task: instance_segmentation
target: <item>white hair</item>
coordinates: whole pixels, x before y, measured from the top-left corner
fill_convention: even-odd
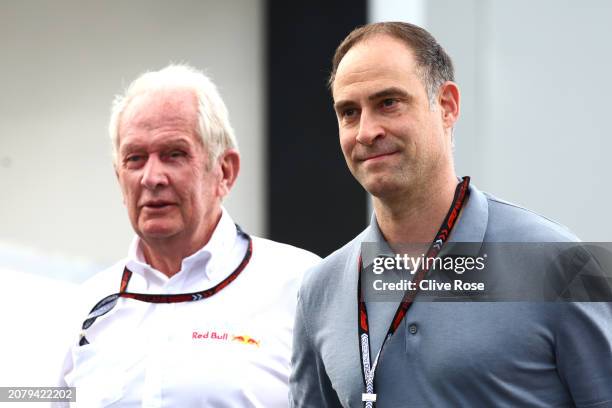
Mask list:
[[[161,70],[146,72],[134,80],[126,89],[122,95],[117,95],[112,104],[109,126],[109,133],[113,148],[113,162],[117,164],[119,137],[119,124],[122,114],[132,99],[137,95],[145,92],[163,89],[189,89],[194,91],[198,100],[198,127],[197,132],[204,146],[208,152],[210,162],[216,160],[223,151],[230,148],[237,149],[238,147],[234,132],[231,126],[227,109],[214,83],[202,72],[188,65],[180,64],[171,64]]]

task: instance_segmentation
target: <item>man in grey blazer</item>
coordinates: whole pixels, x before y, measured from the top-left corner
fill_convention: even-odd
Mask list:
[[[482,192],[454,173],[452,132],[460,110],[459,88],[454,82],[452,61],[429,32],[408,23],[375,23],[352,31],[336,50],[330,80],[342,151],[352,174],[373,197],[374,213],[369,227],[307,274],[301,287],[294,332],[290,402],[292,407],[518,407],[583,406],[612,407],[612,306],[607,302],[419,302],[423,290],[388,303],[361,296],[360,277],[371,261],[362,254],[362,243],[377,243],[393,257],[401,243],[431,243],[426,254],[436,256],[453,243],[468,242],[483,244],[502,242],[574,242],[579,240],[562,226],[536,214]],[[422,268],[412,276],[413,281],[427,280],[427,270]]]

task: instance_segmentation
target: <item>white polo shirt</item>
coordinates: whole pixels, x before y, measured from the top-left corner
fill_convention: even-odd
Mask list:
[[[77,386],[77,407],[117,406],[129,407],[286,407],[288,403],[288,382],[294,314],[298,290],[303,272],[321,259],[312,253],[287,245],[254,237],[252,259],[235,281],[213,296],[196,302],[156,304],[121,298],[113,310],[96,320],[85,334],[90,344],[78,346],[80,326],[93,306],[105,296],[118,292],[124,265],[133,272],[127,292],[168,294],[195,292],[214,286],[230,274],[242,262],[247,246],[247,240],[238,234],[230,215],[224,209],[221,219],[208,243],[199,251],[183,260],[181,270],[170,278],[145,263],[137,237],[133,242],[127,259],[100,273],[85,284],[83,291],[88,306],[82,306],[72,346],[63,366],[61,378],[62,385]]]

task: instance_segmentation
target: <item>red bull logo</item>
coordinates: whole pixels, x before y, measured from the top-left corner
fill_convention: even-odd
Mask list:
[[[258,347],[260,346],[260,341],[253,338],[249,336],[243,335],[233,335],[231,340],[242,344],[252,345]]]

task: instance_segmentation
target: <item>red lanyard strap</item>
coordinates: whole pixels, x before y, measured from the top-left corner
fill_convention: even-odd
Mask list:
[[[395,332],[411,307],[418,292],[419,284],[430,270],[423,264],[413,277],[416,290],[406,290],[402,299],[389,326],[388,330],[383,340],[381,347],[376,356],[372,365],[371,360],[368,317],[366,305],[361,293],[361,276],[363,269],[361,253],[358,258],[358,326],[361,365],[365,391],[362,395],[362,400],[366,408],[372,408],[376,398],[374,390],[374,381],[375,371],[382,351],[387,341]],[[427,259],[437,257],[452,231],[469,192],[470,177],[465,176],[457,186],[452,203],[444,220],[426,254]]]
[[[246,238],[248,243],[247,249],[242,260],[236,269],[222,281],[211,288],[196,292],[177,294],[148,294],[127,292],[127,286],[133,273],[126,267],[124,269],[119,292],[108,296],[97,303],[92,309],[82,326],[83,331],[87,330],[95,321],[99,317],[107,313],[115,307],[119,298],[126,298],[133,299],[149,303],[177,303],[197,301],[210,297],[218,293],[236,279],[245,268],[249,262],[251,258],[253,250],[251,237],[247,234],[236,224],[237,231],[240,235]],[[81,346],[89,343],[82,332],[79,344]]]

